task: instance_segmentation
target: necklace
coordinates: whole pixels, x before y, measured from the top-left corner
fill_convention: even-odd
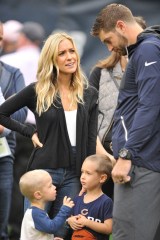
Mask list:
[[[77,104],[73,102],[73,93],[70,91],[62,91],[64,92],[60,92],[61,101],[63,106],[63,109],[66,111],[71,111],[77,109]]]

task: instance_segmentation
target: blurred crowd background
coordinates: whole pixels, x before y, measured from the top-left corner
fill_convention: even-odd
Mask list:
[[[4,26],[4,48],[1,54],[1,60],[20,69],[24,76],[26,86],[35,79],[36,71],[36,67],[39,55],[39,51],[41,47],[39,43],[43,44],[43,42],[47,36],[56,31],[66,31],[73,36],[78,47],[81,58],[81,66],[88,77],[91,70],[98,60],[106,57],[108,53],[106,48],[98,39],[91,36],[90,31],[95,18],[101,9],[106,5],[115,2],[110,0],[0,0],[0,19]],[[32,149],[32,145],[31,141],[28,150],[27,148],[28,144],[25,139],[17,135],[17,143],[18,148],[16,151],[14,169],[14,183],[10,218],[9,222],[13,235],[19,236],[20,226],[23,215],[23,199],[19,192],[18,184],[19,178],[26,168],[26,165]],[[135,16],[141,16],[145,19],[147,26],[160,24],[160,13],[159,15],[160,4],[160,0],[128,0],[124,1],[122,0],[115,3],[124,4],[130,8]],[[16,49],[18,53],[13,55],[3,56],[5,53],[13,52],[12,48],[17,41],[17,29],[20,29],[23,34],[19,40],[21,47]],[[28,113],[27,123],[34,124],[34,120]],[[36,22],[43,28],[30,24],[30,22]],[[7,45],[9,41],[12,45]],[[14,237],[11,239],[20,239],[15,237]],[[6,47],[5,46],[5,41],[7,42]],[[22,58],[22,54],[26,54]],[[29,63],[29,67],[25,64]]]

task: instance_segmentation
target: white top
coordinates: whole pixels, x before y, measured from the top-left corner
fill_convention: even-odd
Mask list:
[[[66,220],[71,214],[72,209],[68,206],[62,205],[59,211],[56,216],[52,219],[51,220],[45,210],[43,210],[34,206],[31,207],[27,209],[24,215],[22,222],[21,229],[21,233],[20,240],[51,240],[55,239],[54,237],[54,233],[56,233],[64,224]]]
[[[67,126],[68,133],[71,144],[71,146],[76,146],[76,122],[77,114],[77,110],[72,110],[74,111],[64,111],[65,113],[66,122]]]
[[[42,225],[37,225],[35,222],[35,220],[32,212],[34,211],[31,209],[27,209],[24,215],[21,227],[21,233],[20,240],[53,240],[55,235],[47,233],[39,230],[41,226]],[[45,216],[45,212],[44,214],[42,210],[39,214],[39,216],[37,213],[37,218],[41,219],[42,217],[42,221],[41,221],[43,224],[43,218],[48,218],[46,217]]]

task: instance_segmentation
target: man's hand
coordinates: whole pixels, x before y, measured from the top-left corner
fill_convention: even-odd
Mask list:
[[[115,183],[123,184],[130,181],[131,177],[129,176],[128,175],[129,172],[131,168],[131,160],[125,160],[121,158],[119,158],[112,171],[112,178]]]

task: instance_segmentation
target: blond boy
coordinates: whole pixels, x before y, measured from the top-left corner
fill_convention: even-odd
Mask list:
[[[35,170],[25,173],[20,179],[19,183],[21,194],[30,200],[31,206],[30,208],[26,210],[22,223],[21,230],[21,235],[20,239],[23,240],[53,240],[53,239],[57,240],[61,238],[54,238],[54,234],[65,222],[67,218],[71,213],[71,209],[74,205],[73,200],[72,202],[71,198],[64,197],[63,204],[59,212],[54,219],[50,219],[48,215],[45,210],[45,206],[48,201],[54,201],[56,197],[56,187],[52,183],[52,179],[50,175],[47,171],[43,170]]]

